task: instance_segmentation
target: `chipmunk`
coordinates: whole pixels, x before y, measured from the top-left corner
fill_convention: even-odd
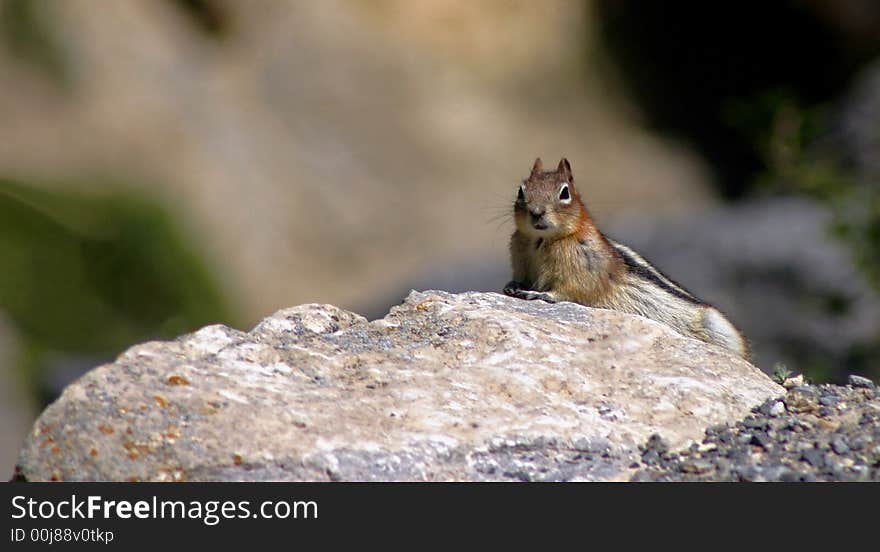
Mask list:
[[[640,315],[667,325],[684,335],[727,348],[748,360],[749,354],[747,342],[739,331],[719,310],[699,299],[666,276],[633,250],[606,237],[595,225],[576,189],[569,161],[563,158],[555,171],[544,171],[539,157],[535,162],[530,174],[520,187],[514,206],[516,229],[511,238],[510,248],[513,279],[503,288],[506,295],[528,300],[540,299],[551,302],[568,301],[584,305]]]

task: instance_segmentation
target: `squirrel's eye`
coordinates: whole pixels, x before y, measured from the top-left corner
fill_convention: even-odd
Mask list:
[[[524,187],[522,185],[519,189],[517,197],[518,202],[519,201],[525,201],[524,191]]]
[[[563,184],[560,190],[559,199],[563,201],[566,201],[571,199],[569,188],[567,184]]]

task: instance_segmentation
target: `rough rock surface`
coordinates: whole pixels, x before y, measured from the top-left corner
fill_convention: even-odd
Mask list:
[[[280,311],[247,333],[221,326],[210,326],[171,342],[150,342],[131,348],[113,363],[96,368],[74,383],[39,417],[20,455],[17,476],[29,480],[622,480],[631,477],[640,444],[657,432],[674,447],[702,436],[705,427],[739,420],[754,406],[785,392],[758,369],[722,349],[687,338],[647,319],[565,303],[528,302],[494,294],[430,292],[414,292],[383,319],[372,321],[329,305],[305,305]]]

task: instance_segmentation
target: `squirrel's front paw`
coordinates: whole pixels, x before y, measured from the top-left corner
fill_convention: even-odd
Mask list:
[[[545,301],[549,303],[556,303],[557,299],[551,294],[546,292],[540,292],[528,290],[521,290],[517,296],[523,299],[530,300],[541,300]]]
[[[524,289],[523,285],[519,282],[515,281],[509,281],[503,289],[503,293],[507,295],[516,297],[517,292]]]
[[[541,292],[525,289],[521,287],[512,287],[509,285],[505,287],[504,291],[507,295],[525,300],[542,300],[551,303],[557,302],[557,299],[552,294],[545,292]]]

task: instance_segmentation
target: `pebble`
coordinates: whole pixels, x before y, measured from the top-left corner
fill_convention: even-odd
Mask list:
[[[698,446],[698,452],[703,453],[714,451],[718,448],[717,444],[713,443],[703,443]]]
[[[774,441],[765,433],[757,432],[752,435],[750,442],[751,444],[759,446],[765,449],[770,448]]]
[[[810,449],[803,451],[801,459],[807,461],[811,465],[815,467],[823,467],[825,464],[825,459],[824,454],[820,451],[816,449]]]
[[[854,387],[863,388],[872,388],[876,385],[869,379],[861,376],[855,375],[849,375],[848,380],[848,384]]]
[[[745,427],[752,429],[760,429],[765,427],[766,423],[764,420],[749,416],[742,422]]]
[[[653,450],[649,450],[642,454],[642,462],[647,465],[653,465],[659,463],[660,459],[659,454]]]
[[[707,461],[693,460],[689,460],[685,462],[682,462],[680,468],[682,472],[689,473],[702,474],[711,471],[714,467],[712,463]]]
[[[832,407],[837,406],[841,402],[839,398],[834,396],[829,395],[825,395],[819,398],[819,403],[823,405]]]

